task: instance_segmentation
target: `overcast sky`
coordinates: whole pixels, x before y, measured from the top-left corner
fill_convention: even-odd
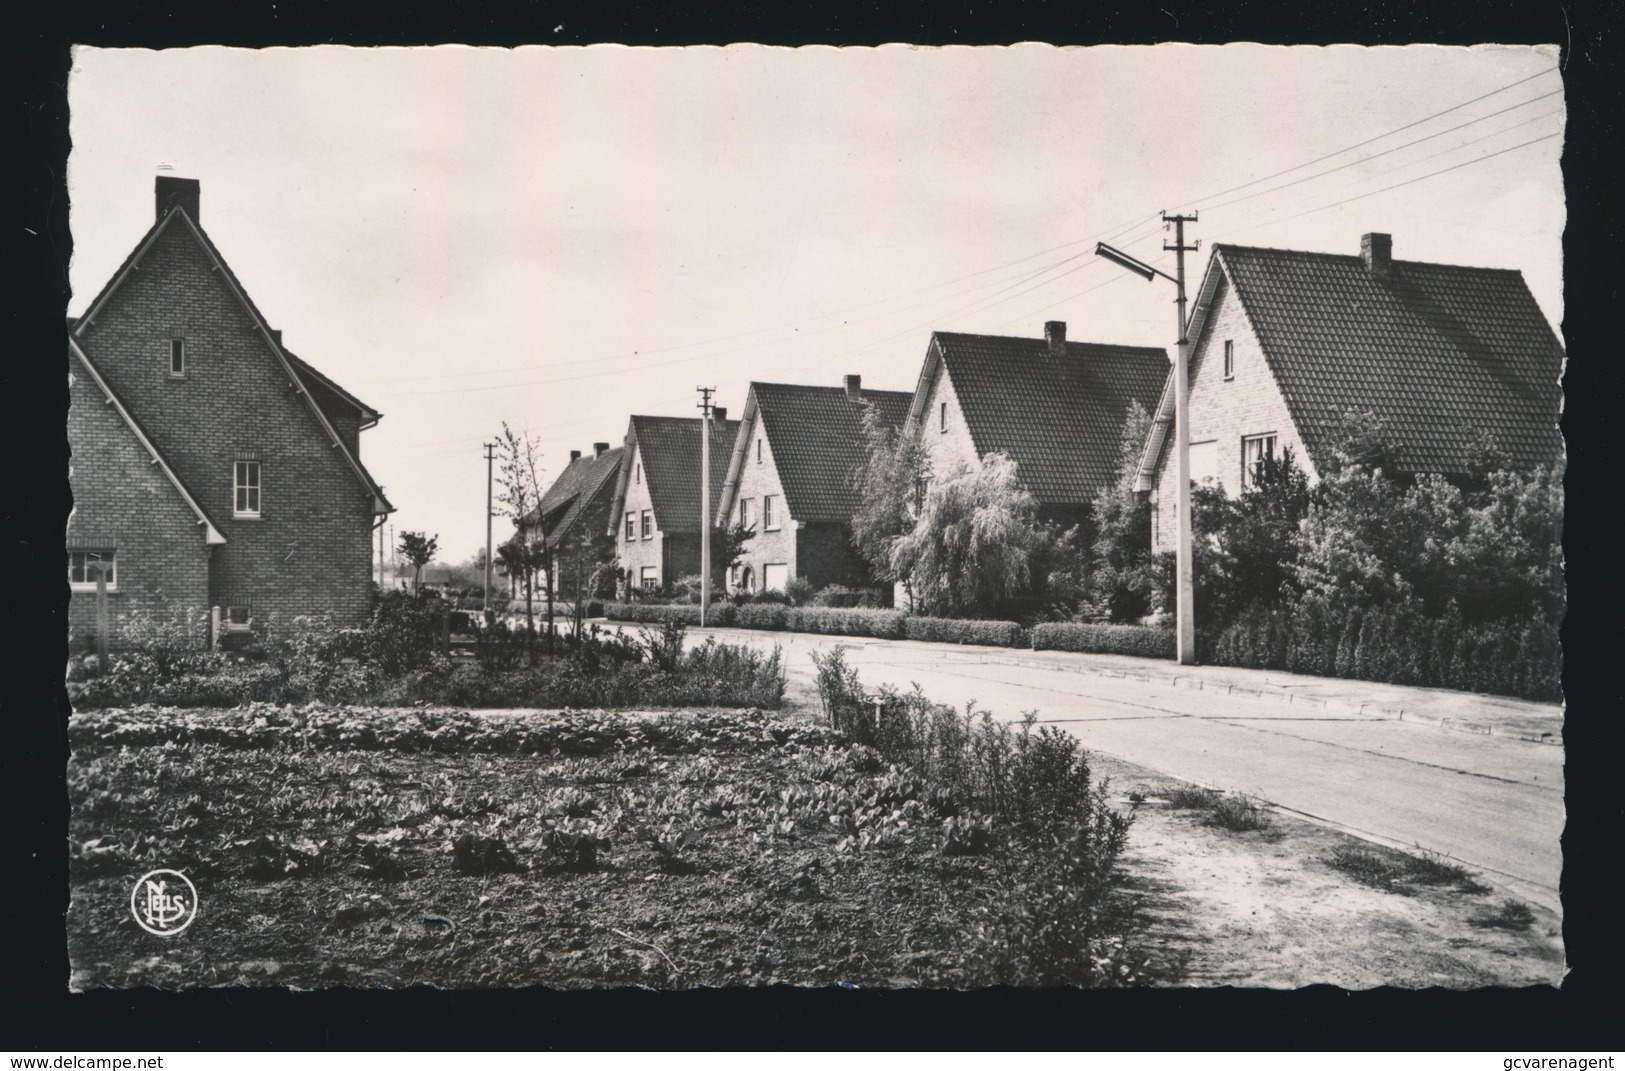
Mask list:
[[[630,413],[692,415],[702,383],[737,415],[751,380],[834,384],[856,372],[868,387],[913,389],[932,329],[1037,336],[1045,319],[1064,319],[1073,340],[1170,345],[1175,337],[1170,285],[1144,282],[1091,255],[1099,238],[1172,271],[1156,212],[1198,210],[1192,290],[1214,241],[1355,254],[1364,231],[1391,232],[1395,258],[1520,269],[1554,326],[1560,326],[1563,98],[1555,48],[1280,48],[1256,46],[1059,49],[1029,44],[1010,48],[539,48],[78,50],[70,78],[71,313],[79,314],[151,224],[155,174],[201,179],[201,222],[287,346],[386,415],[362,440],[362,457],[399,509],[392,525],[440,534],[443,560],[463,561],[484,543],[485,467],[481,446],[506,421],[537,436],[550,478],[574,450],[622,440]]]

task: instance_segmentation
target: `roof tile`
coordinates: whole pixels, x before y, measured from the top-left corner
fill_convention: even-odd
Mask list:
[[[759,419],[767,436],[791,518],[812,522],[849,522],[859,503],[852,477],[865,458],[861,421],[861,405],[849,399],[843,387],[752,383]],[[913,392],[861,390],[861,400],[877,407],[884,422],[899,428],[907,418]]]

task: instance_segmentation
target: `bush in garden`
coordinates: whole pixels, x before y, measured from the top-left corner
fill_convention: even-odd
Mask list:
[[[811,601],[811,605],[825,607],[850,608],[877,608],[883,606],[883,597],[874,589],[855,589],[833,583],[818,591]]]
[[[1030,630],[1034,650],[1057,650],[1090,653],[1122,654],[1153,658],[1173,658],[1175,651],[1175,637],[1173,631],[1149,626],[1072,623],[1039,623]]]
[[[774,630],[785,629],[788,609],[785,605],[758,601],[738,604],[734,607],[733,622],[735,626],[742,628]]]
[[[797,576],[789,579],[784,592],[790,605],[797,606],[806,606],[814,601],[815,589],[811,582],[804,577]]]
[[[1015,646],[1020,638],[1021,628],[1015,622],[997,621],[965,620],[910,616],[904,620],[904,636],[911,640],[1009,647]]]
[[[840,635],[898,638],[902,635],[904,614],[900,611],[852,608],[796,607],[789,610],[786,617],[786,627],[793,631]]]

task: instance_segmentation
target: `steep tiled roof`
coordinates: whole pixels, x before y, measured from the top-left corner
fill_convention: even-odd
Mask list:
[[[541,510],[547,521],[547,543],[555,548],[569,534],[583,512],[603,487],[618,471],[624,448],[614,448],[596,456],[584,456],[571,461],[542,497]]]
[[[1067,342],[1064,357],[1052,354],[1045,339],[934,332],[928,362],[939,358],[959,400],[977,454],[1002,451],[1017,463],[1019,478],[1043,505],[1079,505],[1088,503],[1117,473],[1122,427],[1133,400],[1149,411],[1154,407],[1169,370],[1167,352],[1158,348]]]
[[[860,404],[849,399],[844,388],[766,383],[752,383],[757,417],[766,434],[790,515],[797,520],[816,522],[848,522],[859,503],[850,478],[864,459]],[[883,421],[899,428],[907,418],[912,392],[863,390],[860,398],[876,406]]]
[[[627,448],[637,447],[642,456],[643,474],[658,525],[665,532],[698,532],[701,526],[699,503],[700,492],[701,418],[631,416]],[[710,492],[709,515],[714,516],[725,478],[732,445],[739,427],[738,420],[713,421],[710,448]]]
[[[1358,256],[1219,245],[1213,251],[1252,323],[1312,460],[1324,457],[1333,448],[1338,415],[1351,409],[1374,412],[1386,422],[1398,445],[1398,464],[1407,471],[1467,472],[1469,446],[1475,432],[1489,432],[1519,466],[1554,462],[1562,449],[1558,431],[1564,351],[1518,271],[1393,260],[1386,280],[1374,278]]]

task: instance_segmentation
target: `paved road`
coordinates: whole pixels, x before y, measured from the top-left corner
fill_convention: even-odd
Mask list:
[[[1489,879],[1557,911],[1563,822],[1563,748],[1519,738],[1561,733],[1561,714],[1557,707],[1433,690],[1107,657],[727,629],[716,632],[720,640],[783,646],[794,692],[812,696],[811,651],[843,642],[866,687],[920,685],[930,698],[960,706],[972,699],[998,717],[1014,719],[1027,709],[1075,734],[1085,746],[1170,775],[1221,789],[1241,791],[1372,840],[1403,847],[1421,845],[1487,872]]]

